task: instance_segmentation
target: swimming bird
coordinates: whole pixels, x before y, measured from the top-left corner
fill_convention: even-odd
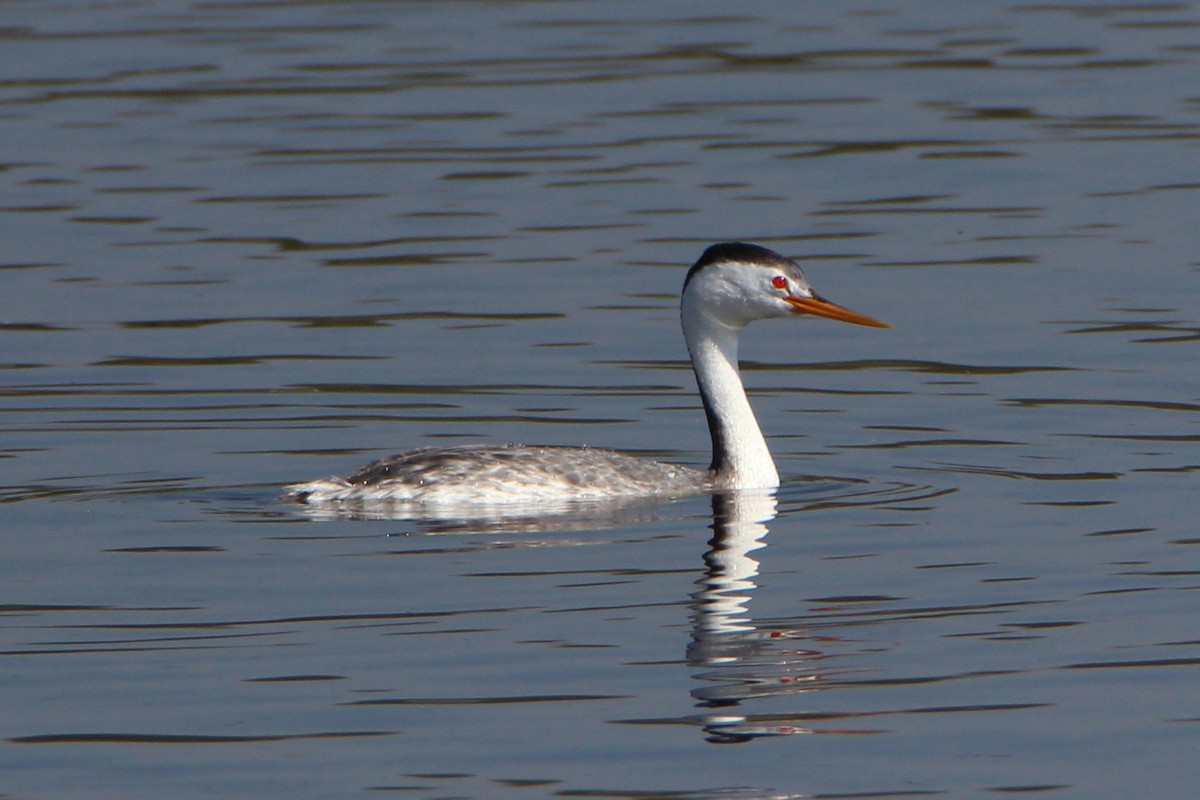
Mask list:
[[[289,498],[312,505],[382,504],[429,509],[481,505],[562,503],[677,496],[734,489],[773,489],[779,485],[778,473],[741,381],[738,364],[739,335],[749,323],[764,319],[808,315],[885,329],[888,324],[833,303],[814,292],[798,264],[769,249],[740,241],[710,245],[685,275],[681,297],[681,324],[712,438],[712,462],[707,470],[637,458],[609,450],[587,447],[504,445],[471,445],[416,449],[371,462],[345,477],[322,479],[285,487]]]

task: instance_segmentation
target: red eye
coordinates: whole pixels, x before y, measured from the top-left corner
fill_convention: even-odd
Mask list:
[[[787,280],[784,276],[778,275],[772,278],[772,282],[773,286],[778,289],[783,289],[787,288],[788,284]]]

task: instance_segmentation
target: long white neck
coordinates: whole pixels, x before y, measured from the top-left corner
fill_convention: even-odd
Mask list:
[[[683,329],[713,440],[713,460],[710,467],[719,488],[776,488],[779,484],[779,476],[744,389],[738,367],[738,339],[742,329],[728,326],[700,313],[693,305],[685,301],[681,316]]]

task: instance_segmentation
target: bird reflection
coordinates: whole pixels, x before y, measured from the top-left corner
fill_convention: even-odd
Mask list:
[[[694,677],[705,684],[691,692],[702,712],[693,721],[699,723],[713,743],[738,743],[758,737],[815,732],[800,724],[796,715],[747,715],[738,711],[743,701],[766,696],[790,695],[810,690],[821,677],[813,662],[825,658],[821,651],[780,647],[801,637],[796,631],[777,627],[764,631],[749,616],[748,605],[756,585],[759,563],[751,554],[766,546],[767,525],[776,515],[777,502],[773,492],[742,492],[713,495],[713,537],[704,556],[705,570],[692,597],[692,638],[686,653],[688,665],[707,669]]]
[[[746,605],[756,585],[753,579],[758,573],[759,562],[749,554],[765,546],[764,538],[768,532],[766,523],[775,518],[777,501],[773,492],[739,492],[713,495],[713,537],[709,542],[710,549],[704,554],[705,572],[696,583],[701,588],[691,596],[695,601],[693,616],[693,640],[688,649],[689,661],[713,664],[736,660],[754,646],[754,627],[749,621]]]
[[[702,728],[709,743],[744,743],[758,738],[806,733],[873,733],[862,728],[840,729],[827,726],[830,721],[859,715],[806,709],[769,707],[776,702],[839,684],[842,670],[828,649],[837,638],[817,634],[797,619],[754,620],[749,609],[770,524],[776,517],[778,502],[774,490],[741,490],[711,495],[713,533],[703,557],[704,568],[690,596],[691,637],[686,646],[686,664],[697,670],[691,692],[697,713],[668,719],[629,720],[646,724],[683,724]],[[665,518],[679,519],[679,510],[669,504],[641,502],[570,504],[549,513],[540,505],[537,514],[509,506],[476,508],[477,515],[455,519],[436,517],[405,520],[424,534],[481,533],[558,533],[645,524]],[[879,500],[889,502],[930,496],[931,488],[893,485],[881,488],[847,485],[821,495],[812,502],[867,504]],[[313,519],[391,519],[389,508],[341,507],[329,518],[310,513]],[[753,700],[754,714],[742,707]]]

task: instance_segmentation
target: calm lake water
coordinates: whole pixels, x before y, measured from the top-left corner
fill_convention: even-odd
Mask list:
[[[1200,513],[1200,3],[801,2],[74,2],[0,3],[0,282],[0,683],[0,794],[13,798],[333,798],[390,795],[415,798],[1194,797],[1200,777]],[[709,442],[677,325],[676,296],[686,268],[709,242],[755,240],[798,259],[822,294],[895,325],[887,332],[816,321],[760,324],[743,339],[744,374],[786,483],[775,496],[704,497],[580,518],[483,522],[321,519],[279,499],[282,484],[340,472],[404,447],[478,441],[600,445],[704,466]]]

